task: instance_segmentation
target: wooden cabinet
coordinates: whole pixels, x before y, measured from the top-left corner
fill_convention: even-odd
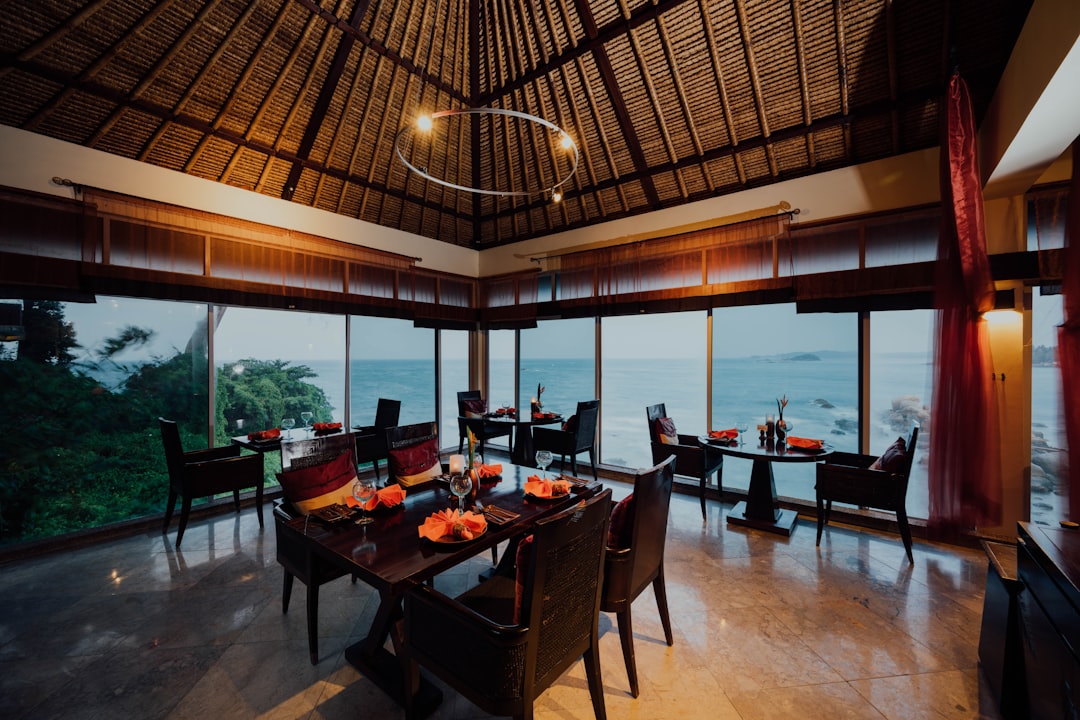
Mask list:
[[[1028,706],[1031,718],[1051,720],[1080,717],[1080,578],[1080,530],[1050,528],[1019,522],[1017,562],[1019,577],[1025,589],[1019,596],[1021,628]]]

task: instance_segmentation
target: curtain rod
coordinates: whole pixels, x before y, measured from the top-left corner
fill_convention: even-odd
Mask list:
[[[584,251],[668,237],[745,222],[785,213],[795,216],[801,212],[798,208],[792,209],[788,201],[781,201],[776,205],[674,227],[588,243],[536,255],[514,254],[514,258],[525,259],[538,263],[543,260]]]

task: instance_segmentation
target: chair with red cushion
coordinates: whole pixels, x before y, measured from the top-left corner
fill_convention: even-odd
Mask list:
[[[253,488],[256,492],[256,506],[260,528],[263,527],[262,505],[264,480],[262,454],[242,455],[240,446],[226,446],[184,452],[176,421],[158,417],[159,425],[170,481],[163,531],[167,533],[178,495],[182,502],[175,546],[179,550],[188,521],[192,499],[217,495],[232,492],[235,511],[240,509],[239,490]]]
[[[595,717],[599,720],[606,718],[600,664],[598,620],[611,493],[610,489],[535,524],[532,539],[518,555],[517,577],[496,574],[454,599],[426,586],[415,587],[405,595],[404,610],[405,655],[408,659],[410,691],[406,692],[407,717],[413,716],[412,702],[418,686],[420,665],[489,714],[531,719],[534,700],[583,657]]]
[[[282,473],[279,477],[285,496],[275,509],[276,557],[284,572],[282,599],[283,614],[288,612],[294,577],[306,585],[307,623],[310,662],[314,665],[318,663],[318,618],[319,586],[343,576],[346,572],[312,554],[307,546],[295,542],[290,534],[282,532],[281,524],[289,517],[304,514],[288,496],[293,492],[292,488],[304,482],[302,470],[315,477],[319,469],[339,461],[343,454],[349,453],[347,461],[355,475],[355,464],[352,457],[354,441],[351,432],[281,443]]]
[[[433,481],[443,473],[439,453],[437,426],[436,422],[424,422],[409,425],[390,427],[385,431],[388,450],[389,481],[395,481],[406,487],[429,483]]]
[[[658,465],[672,453],[677,457],[677,475],[692,477],[699,481],[700,502],[703,520],[706,516],[706,486],[709,478],[715,473],[717,489],[721,490],[723,455],[714,448],[700,443],[695,435],[677,433],[670,437],[673,442],[663,442],[661,436],[662,420],[670,420],[664,403],[647,407],[647,419],[650,436],[653,464]]]
[[[661,464],[637,473],[632,493],[613,508],[607,543],[601,611],[616,613],[622,650],[632,697],[638,697],[639,689],[634,651],[631,607],[634,600],[650,585],[653,589],[667,645],[673,646],[673,637],[667,602],[663,560],[676,456],[670,455]]]
[[[566,458],[569,454],[571,463],[571,473],[576,476],[577,470],[576,458],[579,453],[588,452],[594,480],[598,480],[595,456],[596,429],[598,420],[599,400],[578,401],[575,415],[566,423],[571,426],[564,429],[537,427],[533,429],[533,445],[536,450],[547,450],[560,457],[560,472],[563,472]]]
[[[906,507],[906,496],[915,447],[918,439],[919,425],[913,422],[907,441],[900,438],[880,457],[852,453],[834,452],[816,466],[817,545],[820,545],[823,530],[829,521],[834,501],[866,508],[895,512],[899,529],[909,562],[913,563],[912,542]]]

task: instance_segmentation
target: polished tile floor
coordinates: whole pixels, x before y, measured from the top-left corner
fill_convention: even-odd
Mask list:
[[[666,647],[651,592],[641,596],[634,606],[641,694],[630,698],[613,615],[600,615],[603,680],[609,718],[807,719],[820,718],[996,718],[980,695],[977,652],[986,562],[980,551],[916,542],[914,567],[907,563],[899,538],[834,525],[816,549],[814,523],[803,517],[791,539],[725,525],[726,507],[713,503],[703,524],[696,497],[674,496],[667,549],[667,581],[675,638],[674,647]],[[0,715],[9,718],[400,718],[405,714],[343,659],[343,649],[363,636],[377,605],[371,590],[344,578],[322,587],[319,624],[321,661],[314,667],[307,661],[304,590],[298,583],[288,615],[280,612],[281,571],[275,560],[273,528],[261,532],[250,509],[192,523],[181,551],[174,550],[175,529],[167,537],[155,532],[0,567]],[[593,718],[580,662],[536,703],[537,718]],[[491,560],[487,554],[435,581],[443,592],[461,591]],[[449,690],[435,718],[484,717],[473,705]],[[620,498],[628,486],[609,482]]]

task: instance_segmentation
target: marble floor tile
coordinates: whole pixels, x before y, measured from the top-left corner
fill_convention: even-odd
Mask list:
[[[791,538],[726,525],[727,506],[712,502],[703,521],[696,496],[675,495],[671,506],[665,572],[675,645],[667,647],[653,592],[647,589],[633,604],[633,636],[641,694],[631,698],[615,615],[602,613],[599,619],[603,688],[608,717],[617,720],[655,719],[698,720],[997,718],[978,680],[977,651],[986,563],[982,552],[921,541],[914,544],[915,564],[909,564],[898,536],[832,524],[817,547],[814,519],[801,517]],[[379,604],[373,589],[346,576],[320,587],[318,665],[309,663],[305,587],[295,583],[288,613],[282,612],[282,580],[269,508],[264,529],[248,508],[191,522],[181,550],[175,549],[175,520],[168,533],[148,532],[3,566],[0,575],[0,707],[5,718],[299,718],[321,720],[404,718],[404,711],[344,659],[344,650],[365,636]],[[591,719],[593,715],[583,664],[580,660],[540,697],[534,709],[538,720]],[[435,588],[450,596],[468,589],[493,562],[487,553],[434,578]],[[468,720],[486,717],[475,705],[437,680],[445,695],[432,720]],[[608,481],[618,499],[629,492],[629,486]]]

